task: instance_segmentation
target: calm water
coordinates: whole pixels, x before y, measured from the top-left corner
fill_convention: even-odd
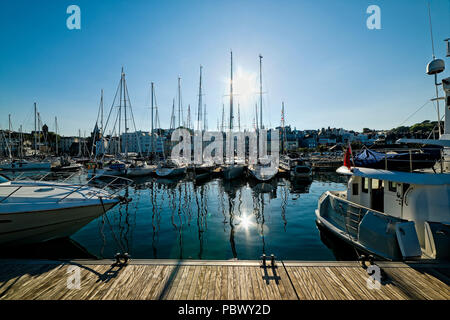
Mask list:
[[[315,213],[318,199],[325,190],[345,190],[345,181],[334,175],[315,176],[313,183],[294,183],[282,177],[270,183],[258,184],[247,179],[233,182],[225,182],[220,178],[198,185],[190,181],[160,181],[152,178],[137,180],[136,185],[127,189],[128,196],[133,198],[132,202],[109,211],[107,219],[102,217],[92,222],[71,237],[90,252],[100,257],[110,258],[121,249],[130,253],[133,258],[220,259],[258,259],[262,253],[270,254],[274,253],[278,258],[301,260],[335,260],[333,253],[322,241],[315,223]]]

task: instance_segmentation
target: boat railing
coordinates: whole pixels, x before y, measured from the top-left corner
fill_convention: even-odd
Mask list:
[[[73,189],[61,198],[55,201],[59,203],[75,193],[76,193],[85,188],[90,188],[88,195],[81,193],[86,199],[91,199],[96,196],[100,196],[104,197],[107,188],[114,188],[114,191],[108,193],[109,198],[114,196],[134,183],[133,180],[122,177],[115,176],[109,175],[102,175],[102,178],[105,177],[113,179],[100,188],[93,188],[89,185],[96,177],[96,175],[83,184],[69,184],[61,186],[59,184],[55,187],[69,187]],[[29,185],[20,185],[16,187],[10,184],[5,185],[0,185],[0,187],[14,188],[8,195],[0,199],[0,204],[6,200],[21,189],[36,187],[37,186],[33,184]],[[118,181],[122,181],[119,185],[114,183]],[[47,186],[52,187],[52,185],[50,184]],[[65,181],[71,177],[69,177],[63,181]],[[38,182],[43,180],[41,178]]]
[[[364,206],[350,201],[342,197],[341,198],[341,194],[337,194],[330,191],[327,191],[321,196],[320,201],[322,201],[328,196],[330,200],[330,205],[332,205],[335,211],[340,212],[344,219],[343,223],[347,233],[353,237],[357,240],[359,233],[359,227],[361,222],[365,215],[370,212],[382,218],[393,222],[397,222],[404,221],[403,219],[397,218],[386,214],[380,211],[370,208]]]
[[[20,186],[15,189],[5,197],[0,200],[0,204],[1,203],[5,200],[7,199],[23,187],[21,186]]]
[[[104,178],[112,178],[112,181],[108,182],[106,185],[101,188],[94,189],[91,195],[86,199],[91,199],[96,196],[103,196],[107,188],[112,186],[117,187],[113,183],[120,180],[122,180],[127,183],[119,185],[122,186],[116,190],[112,193],[108,193],[111,197],[130,186],[135,181],[122,177],[110,175],[106,175],[102,174],[103,175],[98,175]],[[91,183],[94,179],[99,178],[95,175],[89,179],[85,184],[80,185],[62,198],[57,201],[58,203],[62,201],[71,195],[86,187],[89,187],[89,183]]]

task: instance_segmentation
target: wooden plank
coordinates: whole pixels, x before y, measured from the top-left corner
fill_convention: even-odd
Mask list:
[[[180,267],[180,269],[182,271],[179,272],[180,276],[180,279],[177,288],[174,289],[176,290],[175,292],[171,298],[171,299],[176,300],[180,300],[186,283],[186,281],[188,274],[189,271],[187,266],[184,266]]]
[[[199,274],[202,267],[198,266],[195,266],[191,272],[191,279],[189,282],[189,289],[186,298],[188,300],[193,300],[195,296],[196,285],[198,280]]]
[[[448,284],[448,267],[439,264],[397,263],[384,262],[379,264],[388,276],[383,280],[379,289],[370,289],[367,285],[368,273],[356,263],[322,262],[289,262],[283,265],[279,263],[277,268],[261,268],[258,261],[230,261],[180,262],[176,264],[171,261],[158,264],[153,260],[148,264],[141,262],[114,268],[102,261],[97,265],[91,261],[86,264],[37,261],[11,262],[7,263],[0,261],[0,299],[182,299],[220,299],[237,300],[270,299],[344,299],[348,300],[365,299],[379,300],[384,299],[394,300],[401,299],[443,299],[450,300],[450,288]],[[81,272],[81,289],[67,289],[68,269],[72,265],[79,265]]]
[[[143,284],[144,288],[140,291],[139,298],[144,300],[149,299],[158,279],[159,273],[163,271],[164,266],[161,265],[156,267],[150,266],[147,267],[146,272],[149,275],[146,278],[147,281]]]
[[[208,290],[204,296],[204,300],[214,300],[215,293],[216,289],[217,277],[217,271],[218,267],[214,266],[210,266],[212,267],[209,267],[209,280],[208,287],[207,285]]]
[[[221,300],[225,300],[229,299],[228,292],[228,283],[229,285],[228,276],[228,272],[227,268],[222,266],[221,268],[220,266],[222,276],[221,289],[221,294],[220,298]]]
[[[314,278],[318,283],[324,294],[329,300],[342,300],[343,298],[343,294],[341,293],[339,288],[333,288],[331,284],[330,278],[327,272],[323,270],[325,268],[321,267],[308,267],[308,271],[311,273]]]
[[[201,300],[202,294],[202,292],[206,284],[205,281],[206,270],[204,270],[208,267],[196,267],[199,269],[198,272],[198,276],[195,283],[196,283],[194,290],[193,297],[192,299],[197,300]]]
[[[233,300],[238,299],[237,295],[235,293],[235,286],[234,288],[235,279],[233,273],[233,268],[235,267],[226,267],[227,273],[228,284],[227,291],[227,299],[229,300]]]
[[[303,283],[305,286],[305,290],[310,294],[312,299],[316,300],[324,300],[327,298],[326,297],[320,288],[318,283],[317,282],[312,276],[308,269],[307,268],[309,267],[295,267],[292,269],[299,279],[302,279]]]
[[[160,272],[160,277],[158,282],[157,283],[150,299],[154,300],[158,299],[162,299],[161,293],[162,295],[162,293],[169,284],[170,275],[174,269],[176,267],[172,266],[165,266],[165,267],[161,273]]]
[[[368,275],[365,270],[360,267],[338,267],[337,270],[342,273],[342,274],[348,281],[350,283],[351,289],[357,291],[361,293],[361,298],[365,300],[381,300],[384,298],[375,292],[378,290],[367,288],[367,281]]]
[[[255,271],[256,268],[254,267],[248,267],[248,273],[250,281],[252,284],[253,296],[255,300],[260,300],[262,299],[261,295],[261,291],[258,279],[257,278]]]

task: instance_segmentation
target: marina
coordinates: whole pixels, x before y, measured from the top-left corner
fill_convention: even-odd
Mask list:
[[[445,23],[449,21],[442,1],[428,2],[428,16],[415,4],[407,4],[409,10],[429,24],[429,31],[420,23],[405,27],[393,13],[403,13],[405,5],[383,3],[383,29],[381,25],[381,8],[374,4],[362,10],[369,15],[363,28],[354,26],[361,4],[338,3],[349,10],[342,16],[330,1],[331,15],[318,4],[289,1],[279,8],[264,0],[256,4],[231,0],[231,4],[193,2],[149,3],[137,0],[131,7],[119,2],[109,2],[107,16],[95,2],[82,3],[88,27],[81,31],[81,10],[78,4],[67,7],[66,29],[58,30],[54,4],[29,8],[44,15],[39,24],[29,17],[20,24],[8,19],[24,11],[19,4],[5,4],[5,21],[16,27],[6,28],[8,45],[1,53],[5,69],[0,109],[0,300],[218,300],[222,301],[271,300],[450,300],[450,79],[446,63],[450,57],[450,41]],[[186,303],[181,315],[191,314]],[[47,49],[45,55],[35,42]]]
[[[194,172],[189,172],[190,178],[162,179],[157,176],[134,178],[134,184],[127,187],[118,185],[122,190],[118,194],[132,201],[118,206],[108,211],[107,216],[100,216],[70,237],[90,255],[73,256],[72,258],[113,258],[116,252],[128,252],[133,259],[231,259],[248,260],[266,254],[273,253],[286,260],[329,260],[344,259],[349,253],[352,259],[355,252],[346,249],[334,252],[328,248],[315,224],[314,210],[317,206],[317,199],[328,188],[345,190],[345,179],[335,174],[314,175],[314,180],[307,181],[278,177],[267,183],[259,183],[253,179],[247,178],[229,181],[220,178],[220,172],[206,180],[197,181],[194,177]],[[35,249],[29,246],[16,250],[2,251],[1,258],[16,257],[26,258],[31,256]],[[49,250],[43,243],[40,258],[56,258],[69,247],[65,241],[56,249]],[[76,184],[83,183],[89,179],[85,174],[75,174],[66,183]],[[92,182],[94,187],[103,188],[110,180]],[[117,192],[114,188],[107,187],[110,193]]]

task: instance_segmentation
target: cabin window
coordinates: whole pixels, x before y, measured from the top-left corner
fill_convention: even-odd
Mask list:
[[[364,193],[368,193],[369,185],[369,179],[365,178],[362,178],[362,192]]]
[[[394,192],[398,191],[397,190],[397,183],[395,182],[389,181],[389,191]]]
[[[359,194],[358,185],[358,183],[353,183],[352,186],[352,195],[354,195],[355,196]]]
[[[383,187],[383,181],[381,180],[376,179],[372,179],[372,187],[373,191],[375,189],[382,189]]]

